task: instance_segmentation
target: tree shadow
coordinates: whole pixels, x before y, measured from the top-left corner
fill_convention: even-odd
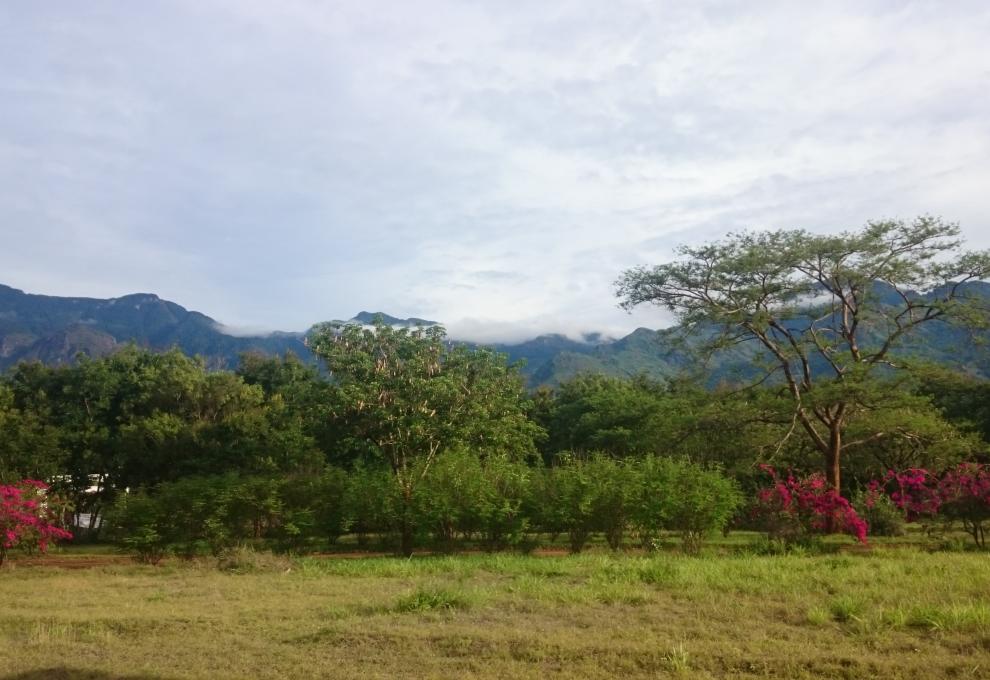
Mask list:
[[[100,671],[62,667],[48,668],[28,671],[0,676],[0,680],[168,680],[164,676],[143,674],[117,674]]]

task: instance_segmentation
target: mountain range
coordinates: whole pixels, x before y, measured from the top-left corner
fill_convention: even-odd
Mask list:
[[[47,364],[70,364],[80,353],[93,357],[104,356],[129,343],[160,352],[176,346],[189,355],[200,355],[211,369],[236,368],[239,355],[247,351],[279,356],[290,351],[308,361],[314,360],[305,345],[306,332],[281,332],[245,337],[231,335],[213,318],[145,292],[109,299],[62,297],[29,294],[0,284],[0,372],[20,361],[38,360]],[[655,378],[669,377],[689,367],[689,356],[678,348],[676,328],[657,330],[639,328],[623,338],[613,340],[590,334],[581,341],[558,334],[547,334],[519,343],[490,345],[514,361],[524,361],[523,372],[531,385],[556,384],[583,371],[625,376],[645,374]],[[990,331],[973,332],[940,322],[922,325],[905,352],[979,376],[990,377],[990,354],[983,343],[990,339]],[[746,371],[752,356],[752,351],[736,350],[722,357],[713,367],[718,378]],[[429,326],[437,322],[416,318],[402,319],[381,313],[383,320],[390,325]],[[971,292],[990,301],[990,283],[973,283]],[[359,312],[349,322],[370,324],[379,313]]]

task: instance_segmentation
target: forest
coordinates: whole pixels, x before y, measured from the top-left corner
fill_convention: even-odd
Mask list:
[[[706,537],[734,529],[761,530],[780,545],[806,544],[822,533],[897,535],[907,520],[963,528],[981,548],[985,521],[990,517],[990,382],[896,351],[918,326],[947,322],[980,328],[984,301],[966,299],[961,284],[984,276],[986,255],[960,253],[953,226],[931,217],[910,222],[873,222],[860,232],[824,237],[798,232],[747,234],[683,252],[676,263],[627,271],[616,285],[623,304],[657,303],[677,312],[699,368],[665,380],[583,373],[553,388],[526,389],[519,366],[491,349],[449,342],[442,327],[397,328],[378,318],[373,325],[323,324],[306,341],[320,365],[306,364],[294,356],[242,355],[236,371],[208,370],[204,362],[177,350],[157,354],[132,346],[106,357],[57,366],[22,361],[0,379],[0,483],[29,495],[21,480],[44,483],[52,522],[75,532],[77,541],[114,542],[153,564],[167,555],[219,555],[244,543],[294,553],[329,551],[346,534],[362,547],[395,552],[524,549],[562,538],[573,553],[597,536],[615,550],[631,544],[650,551],[670,540],[695,553]],[[705,357],[748,344],[749,375],[712,384],[704,372]],[[5,548],[37,547],[37,532],[13,530]],[[877,281],[899,294],[893,301],[875,295]]]

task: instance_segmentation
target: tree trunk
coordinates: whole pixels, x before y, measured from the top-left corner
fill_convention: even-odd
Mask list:
[[[837,492],[841,494],[841,467],[842,435],[840,426],[838,424],[831,426],[828,445],[828,449],[825,455],[826,471],[826,477],[828,482]]]
[[[400,534],[400,551],[403,557],[411,557],[413,553],[413,540],[414,534],[412,525],[408,518],[404,516],[402,523]]]
[[[412,515],[412,489],[406,486],[403,490],[403,504],[400,531],[400,551],[403,557],[411,557],[413,553],[414,525]]]

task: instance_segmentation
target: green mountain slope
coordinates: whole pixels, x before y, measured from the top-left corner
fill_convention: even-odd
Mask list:
[[[293,351],[304,359],[312,360],[304,344],[305,333],[278,333],[255,337],[236,337],[226,334],[212,318],[149,294],[136,294],[108,300],[32,295],[0,284],[0,371],[22,360],[38,360],[50,364],[70,363],[81,353],[94,357],[109,354],[121,345],[129,342],[154,350],[165,350],[175,346],[188,354],[202,356],[210,368],[233,368],[240,353],[250,351],[273,355]],[[595,372],[618,376],[646,375],[660,380],[699,367],[679,341],[680,329],[652,330],[640,327],[622,339],[605,341],[593,334],[580,341],[557,334],[543,335],[521,343],[490,345],[514,361],[524,362],[523,373],[532,386],[558,384],[582,372]],[[922,325],[898,351],[898,355],[943,364],[973,375],[990,378],[990,330],[973,331],[939,322]],[[710,382],[743,379],[758,374],[759,348],[742,345],[714,357],[707,367]],[[419,318],[402,319],[379,313],[360,312],[351,321],[370,324],[379,314],[389,325],[428,326],[437,323]],[[990,305],[990,283],[970,283],[968,293]],[[702,338],[685,338],[688,345]]]
[[[96,358],[112,352],[120,345],[131,342],[152,350],[164,350],[177,346],[188,354],[202,356],[212,368],[234,367],[240,352],[257,351],[266,353],[305,352],[302,334],[278,334],[270,336],[242,338],[224,334],[211,318],[150,294],[135,294],[113,299],[71,298],[27,294],[11,287],[0,285],[0,371],[22,360],[38,360],[51,364],[70,363],[80,352]]]

